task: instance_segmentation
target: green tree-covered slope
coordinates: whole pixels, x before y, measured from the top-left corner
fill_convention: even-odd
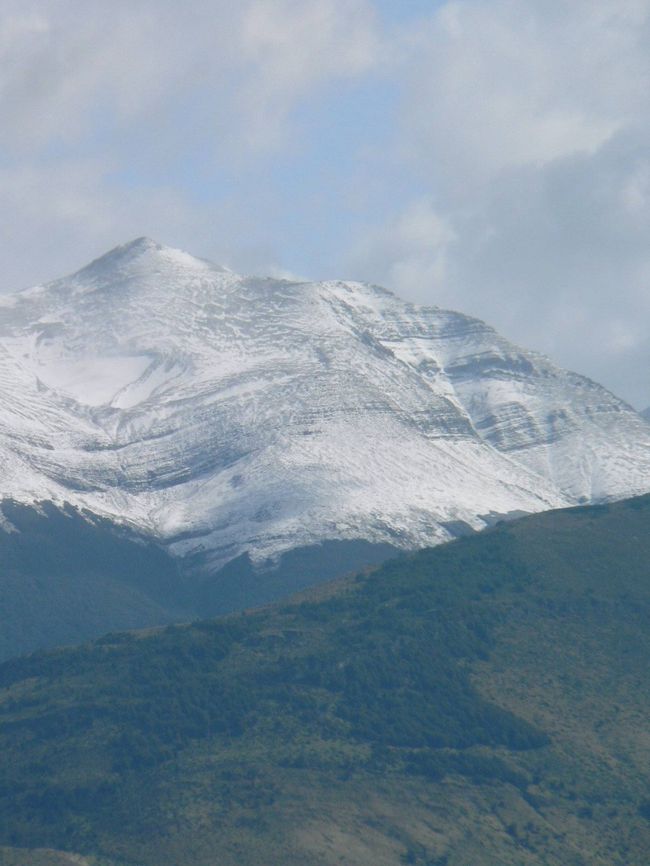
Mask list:
[[[119,863],[164,866],[415,863],[442,866],[646,866],[650,849],[650,574],[650,496],[621,503],[541,514],[390,563],[373,573],[343,580],[275,608],[147,633],[114,635],[77,649],[40,654],[0,665],[0,842],[7,856],[34,857],[26,849],[55,849]]]

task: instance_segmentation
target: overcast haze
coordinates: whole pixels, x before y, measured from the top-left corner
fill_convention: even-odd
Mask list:
[[[162,0],[50,0],[46,2],[0,0],[0,291],[10,291],[70,272],[114,245],[144,234],[242,271],[314,278],[346,277],[383,283],[408,299],[456,308],[484,318],[508,336],[602,382],[641,409],[650,402],[650,0],[451,0],[445,3],[410,0],[192,0],[184,4]]]

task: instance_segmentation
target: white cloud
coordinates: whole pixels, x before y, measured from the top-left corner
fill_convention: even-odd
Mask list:
[[[494,0],[489,4],[476,0],[450,0],[431,18],[427,27],[420,26],[408,42],[407,74],[410,87],[405,119],[408,149],[436,175],[434,182],[446,191],[466,199],[474,193],[475,185],[514,165],[539,164],[578,152],[593,152],[638,116],[639,109],[645,110],[650,82],[650,55],[647,50],[648,3],[622,0],[614,4],[600,0],[576,0],[572,3],[535,0]]]
[[[350,0],[345,5],[338,0],[254,0],[243,17],[243,49],[246,57],[254,66],[267,92],[304,93],[313,84],[327,78],[337,78],[365,71],[375,60],[377,46],[372,6],[365,0]]]
[[[73,140],[104,123],[110,126],[148,121],[157,126],[198,98],[201,102],[206,132],[226,132],[241,144],[250,140],[250,130],[272,120],[276,136],[295,104],[315,86],[362,72],[372,64],[376,45],[374,14],[368,0],[245,0],[239,4],[223,0],[195,0],[186,8],[167,0],[114,0],[109,4],[93,0],[55,0],[47,4],[33,0],[18,5],[6,0],[0,39],[0,114],[3,118],[0,144],[25,150],[31,146],[46,146],[54,139]]]
[[[355,76],[370,69],[378,59],[379,43],[373,6],[367,0],[254,0],[244,14],[242,24],[242,52],[249,69],[240,97],[247,121],[246,125],[248,142],[254,147],[280,141],[288,112],[297,101],[325,83]]]
[[[131,3],[120,0],[107,4],[92,0],[54,0],[48,3],[29,0],[5,13],[5,26],[21,35],[8,39],[6,51],[0,56],[3,84],[0,90],[0,110],[4,118],[0,139],[4,146],[15,146],[22,151],[49,145],[56,140],[73,141],[94,129],[136,122],[161,105],[172,113],[176,108],[175,102],[195,86],[201,70],[213,76],[232,63],[237,51],[232,34],[237,17],[231,4],[196,0],[190,14],[179,15],[178,6],[165,0],[137,0]]]
[[[448,282],[447,265],[450,247],[457,241],[457,237],[447,221],[437,213],[428,199],[419,199],[411,203],[403,212],[387,225],[367,230],[358,242],[348,263],[349,270],[354,274],[363,274],[364,278],[384,283],[404,295],[439,303]],[[423,297],[423,286],[426,290]]]

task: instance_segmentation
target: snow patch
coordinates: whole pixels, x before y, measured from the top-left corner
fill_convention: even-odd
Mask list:
[[[37,365],[34,371],[40,381],[47,387],[72,398],[84,405],[94,407],[111,404],[115,396],[140,379],[151,363],[151,358],[144,356],[132,356],[130,357],[87,357],[49,361],[46,365]]]
[[[530,511],[645,492],[650,489],[650,425],[604,389],[504,340],[486,324],[458,313],[405,303],[386,290],[355,282],[301,283],[246,277],[141,238],[110,252],[73,276],[1,300],[0,307],[0,494],[22,501],[65,501],[158,534],[179,554],[204,553],[214,566],[247,551],[254,561],[334,537],[386,542],[406,548],[441,542],[449,537],[448,525],[460,522],[480,529],[486,514]]]

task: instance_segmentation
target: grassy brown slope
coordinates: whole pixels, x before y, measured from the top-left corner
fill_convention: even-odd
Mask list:
[[[146,866],[250,866],[414,863],[441,866],[647,866],[650,843],[650,675],[650,497],[624,503],[540,515],[389,564],[373,574],[338,583],[335,592],[219,622],[172,628],[142,637],[117,636],[78,650],[42,655],[0,666],[0,743],[3,773],[0,791],[0,841],[7,845],[64,849]]]

